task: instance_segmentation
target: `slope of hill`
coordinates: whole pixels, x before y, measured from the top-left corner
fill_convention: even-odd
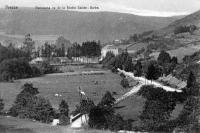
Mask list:
[[[167,18],[157,17],[150,17],[138,16],[130,14],[117,13],[107,12],[77,12],[69,11],[47,10],[23,9],[15,10],[15,11],[0,9],[0,30],[10,34],[23,35],[27,33],[38,35],[64,35],[65,38],[71,41],[77,41],[79,42],[87,40],[92,40],[111,41],[116,39],[120,39],[127,38],[130,34],[139,33],[150,30],[156,30],[162,28],[166,26],[170,23],[176,20],[181,17],[171,17]]]
[[[175,28],[179,26],[190,25],[197,25],[195,26],[200,27],[200,10],[196,12],[182,18],[177,20],[170,24],[166,27],[161,29],[161,30],[158,31],[158,33],[163,33],[167,34],[172,33]]]

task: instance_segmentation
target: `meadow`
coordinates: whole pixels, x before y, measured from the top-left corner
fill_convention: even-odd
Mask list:
[[[93,69],[91,68],[82,68],[80,69],[76,68],[75,72],[64,73],[57,74],[53,74],[45,75],[41,77],[26,79],[17,80],[12,83],[2,82],[0,84],[0,96],[5,102],[5,110],[8,110],[12,105],[17,95],[22,90],[21,88],[23,84],[28,83],[32,83],[34,87],[37,87],[40,93],[39,95],[40,95],[50,100],[51,103],[54,108],[58,108],[58,106],[62,99],[66,100],[68,102],[70,111],[74,110],[76,105],[80,103],[80,97],[78,91],[79,86],[86,94],[86,95],[96,103],[98,103],[101,99],[105,93],[106,91],[110,91],[111,93],[116,92],[117,95],[115,95],[116,98],[124,94],[127,90],[123,89],[123,88],[120,84],[121,78],[119,75],[111,73],[111,72],[106,70],[105,73],[101,73],[96,75],[95,74],[89,75],[82,75],[76,72],[79,72],[85,70],[91,70]],[[54,95],[59,93],[59,96]],[[97,70],[98,69],[94,69],[92,70]]]

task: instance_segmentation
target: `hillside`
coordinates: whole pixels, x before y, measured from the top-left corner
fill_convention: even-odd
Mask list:
[[[64,35],[65,38],[73,42],[76,41],[81,42],[87,40],[92,40],[111,41],[116,39],[120,39],[127,38],[130,34],[139,33],[150,30],[156,30],[164,27],[181,17],[162,18],[160,17],[150,17],[138,16],[130,14],[117,13],[109,12],[98,12],[94,13],[84,12],[62,11],[54,10],[45,10],[23,9],[15,10],[15,11],[0,9],[0,31],[11,34],[18,35],[23,35],[27,33],[30,33],[34,35]]]
[[[166,27],[161,29],[161,30],[158,31],[158,33],[161,33],[168,34],[172,33],[175,28],[179,26],[190,25],[197,25],[195,26],[200,27],[200,10],[196,12],[184,17],[173,22]]]

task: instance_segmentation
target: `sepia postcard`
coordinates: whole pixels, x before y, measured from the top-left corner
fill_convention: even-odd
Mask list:
[[[200,0],[0,0],[0,133],[200,133]]]

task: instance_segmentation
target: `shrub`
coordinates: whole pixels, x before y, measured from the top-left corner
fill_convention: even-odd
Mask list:
[[[121,86],[125,88],[128,88],[129,86],[129,82],[127,78],[123,78],[121,81]]]

